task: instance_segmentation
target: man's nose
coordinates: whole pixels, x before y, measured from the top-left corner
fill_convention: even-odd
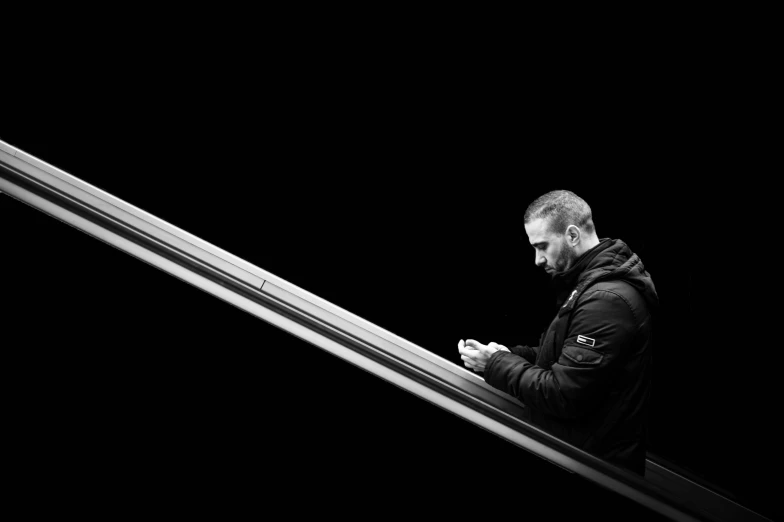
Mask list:
[[[537,267],[541,266],[546,263],[546,259],[543,256],[541,257],[537,254],[535,258],[535,264]]]

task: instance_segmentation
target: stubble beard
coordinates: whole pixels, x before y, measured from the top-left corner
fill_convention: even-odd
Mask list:
[[[574,249],[563,239],[560,252],[555,262],[555,269],[553,275],[567,271],[573,266],[578,257]]]

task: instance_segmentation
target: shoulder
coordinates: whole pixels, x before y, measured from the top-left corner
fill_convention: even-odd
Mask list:
[[[572,311],[570,330],[578,331],[593,338],[597,337],[585,331],[595,332],[602,331],[607,335],[632,335],[640,321],[640,310],[614,285],[596,284],[587,288],[578,299]]]
[[[647,311],[647,305],[642,295],[628,282],[621,280],[612,280],[608,281],[602,281],[592,285],[584,292],[581,300],[592,301],[621,304],[631,312],[633,316],[638,317],[645,315]]]
[[[622,298],[629,299],[641,299],[642,297],[636,289],[629,283],[623,280],[610,280],[608,281],[600,281],[588,287],[585,293],[588,294],[594,292],[605,292],[617,295]]]

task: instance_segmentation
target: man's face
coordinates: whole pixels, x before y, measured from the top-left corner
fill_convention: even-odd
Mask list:
[[[558,235],[549,231],[549,220],[541,219],[536,219],[525,225],[525,229],[530,243],[535,248],[535,264],[543,269],[551,276],[565,271],[572,267],[578,255],[568,243],[565,235]]]

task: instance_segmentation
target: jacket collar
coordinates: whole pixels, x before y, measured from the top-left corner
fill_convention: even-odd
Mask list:
[[[600,243],[583,254],[571,268],[564,272],[555,274],[552,279],[552,283],[556,296],[556,307],[560,308],[567,299],[581,278],[591,266],[593,262],[599,254],[617,242],[609,238],[600,239]]]

